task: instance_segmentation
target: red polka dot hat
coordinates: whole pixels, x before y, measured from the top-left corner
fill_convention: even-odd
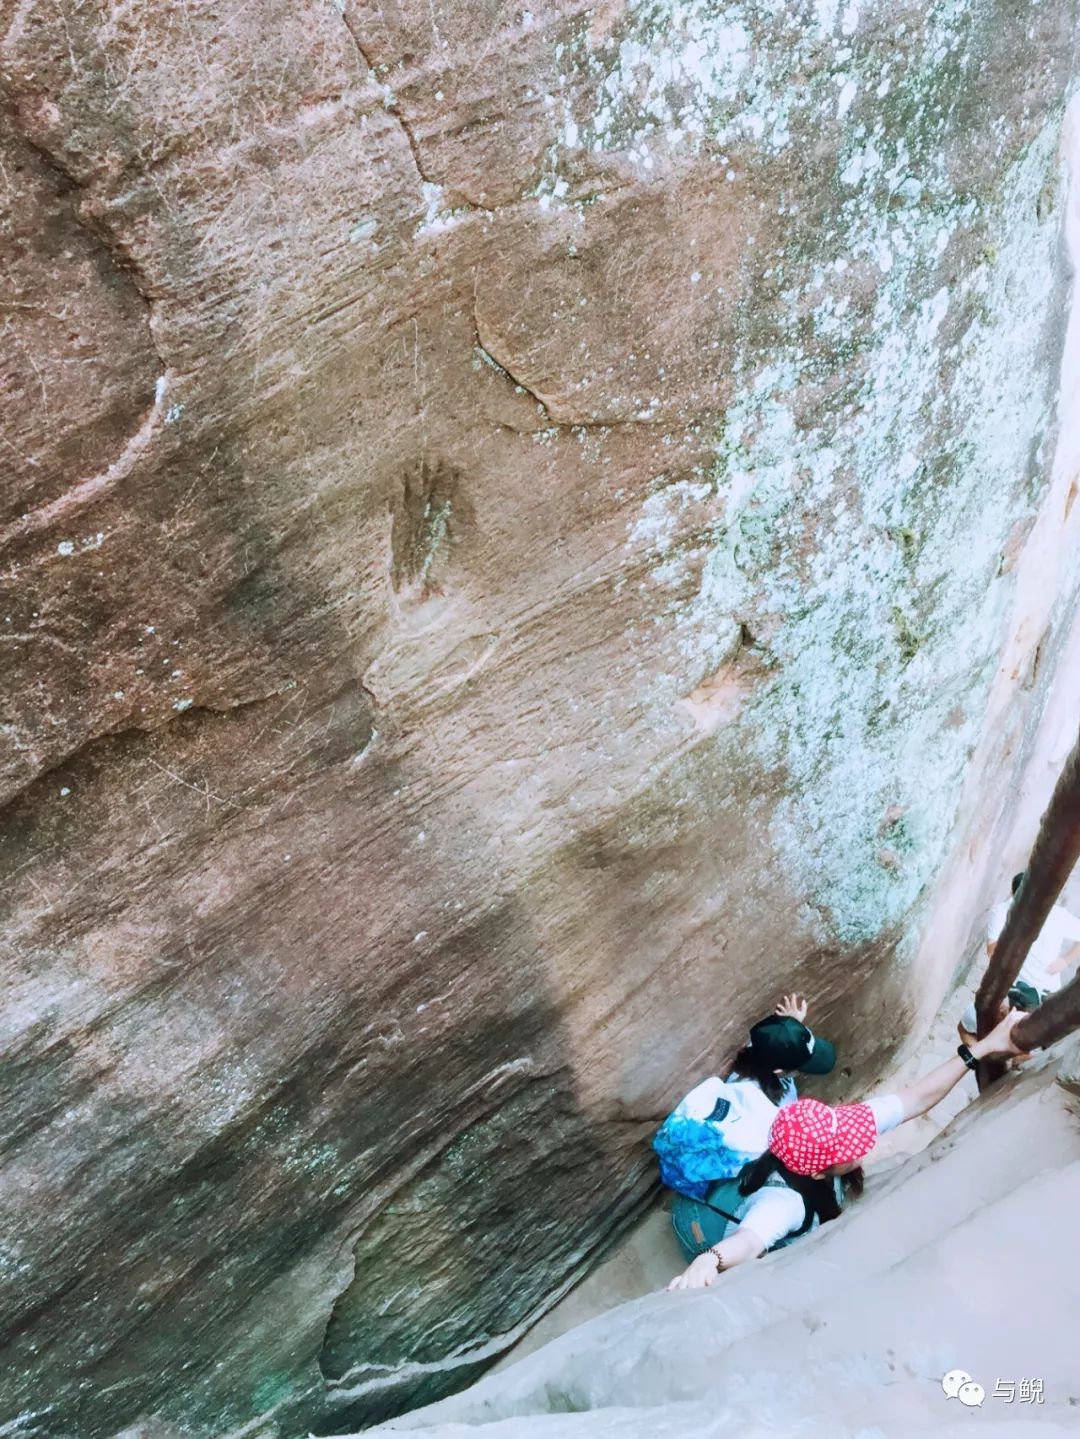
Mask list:
[[[769,1149],[793,1173],[804,1175],[816,1174],[834,1165],[858,1162],[873,1148],[878,1136],[872,1109],[865,1103],[831,1106],[813,1099],[804,1098],[782,1108],[770,1128]]]

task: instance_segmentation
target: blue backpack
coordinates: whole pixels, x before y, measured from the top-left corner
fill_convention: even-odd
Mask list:
[[[778,1109],[753,1081],[728,1080],[710,1077],[691,1090],[664,1122],[651,1142],[659,1160],[661,1179],[666,1186],[692,1199],[705,1200],[712,1183],[737,1176],[746,1164],[758,1158],[767,1148],[769,1131]],[[785,1085],[784,1104],[795,1097],[794,1085]]]

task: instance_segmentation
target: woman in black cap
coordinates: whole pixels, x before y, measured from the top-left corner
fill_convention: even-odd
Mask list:
[[[730,1098],[733,1091],[752,1086],[739,1110],[739,1153],[756,1159],[767,1150],[770,1126],[779,1109],[799,1098],[792,1073],[827,1074],[835,1067],[835,1049],[830,1042],[814,1034],[805,1022],[809,1006],[803,995],[786,995],[772,1015],[752,1026],[747,1044],[737,1053],[723,1092]],[[718,1180],[701,1199],[676,1192],[672,1208],[672,1222],[678,1242],[688,1260],[723,1238],[736,1207],[745,1201],[738,1193],[738,1177]],[[695,1097],[700,1094],[708,1104],[707,1086],[719,1082],[706,1080],[678,1107],[693,1114]]]
[[[790,1102],[798,1096],[792,1073],[823,1074],[831,1072],[835,1065],[835,1049],[830,1042],[815,1035],[806,1024],[808,1002],[803,995],[792,994],[784,997],[774,1014],[751,1027],[749,1042],[736,1056],[732,1066],[731,1080],[753,1080],[775,1106]]]

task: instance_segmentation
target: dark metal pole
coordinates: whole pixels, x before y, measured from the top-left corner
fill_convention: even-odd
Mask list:
[[[1080,855],[1080,735],[1064,767],[1042,820],[1026,869],[1024,882],[1014,897],[1004,926],[975,999],[979,1037],[983,1036],[997,1023],[1009,990]]]

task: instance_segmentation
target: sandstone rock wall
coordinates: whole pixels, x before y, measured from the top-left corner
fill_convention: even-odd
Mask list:
[[[4,416],[0,892],[4,921],[2,1307],[8,1334],[0,1419],[21,1435],[105,1434],[150,1415],[204,1434],[326,1432],[379,1418],[466,1381],[560,1292],[646,1198],[653,1178],[641,1139],[698,1068],[719,1063],[783,985],[808,987],[856,1082],[878,1072],[948,968],[917,949],[943,862],[971,839],[970,756],[1005,811],[1077,592],[1074,489],[1050,464],[1067,284],[1059,139],[1077,7],[1069,0],[922,0],[918,3],[401,3],[63,0],[3,10]],[[1048,564],[1026,541],[1040,521],[1058,538],[1058,568],[1013,627],[1020,582]],[[1010,745],[985,744],[1006,713]]]

